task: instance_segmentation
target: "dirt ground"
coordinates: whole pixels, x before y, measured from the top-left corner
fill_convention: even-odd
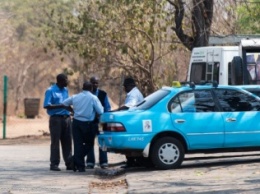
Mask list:
[[[107,180],[103,179],[104,175],[100,176],[96,173],[105,172],[98,168],[93,171],[86,172],[85,176],[80,176],[74,173],[63,171],[60,177],[61,185],[56,185],[55,189],[56,193],[64,193],[65,189],[74,194],[77,189],[78,193],[159,193],[208,193],[213,194],[217,193],[224,194],[231,194],[236,193],[251,194],[260,193],[260,152],[241,152],[239,153],[199,154],[186,156],[181,168],[173,170],[160,171],[155,169],[149,169],[139,168],[126,170],[120,177],[109,177]],[[23,193],[28,193],[32,187],[24,177],[31,177],[31,181],[38,181],[39,188],[47,188],[52,186],[53,179],[53,173],[49,171],[47,167],[49,154],[48,151],[49,142],[48,125],[48,119],[40,118],[35,119],[13,119],[8,123],[6,139],[0,139],[0,144],[1,152],[6,159],[0,166],[4,172],[0,176],[0,187],[1,185],[1,179],[6,188],[6,180],[15,175],[17,180],[13,181],[8,186],[12,191],[16,191],[14,186],[21,187],[27,191]],[[6,157],[8,154],[17,150],[15,145],[18,145],[18,150],[22,148],[29,153],[32,151],[28,149],[42,149],[41,153],[36,152],[39,158],[24,158],[24,154],[18,152],[16,157],[22,154],[21,158]],[[115,154],[109,154],[109,161],[123,161],[125,157]],[[35,171],[28,171],[25,167],[29,161],[35,163]],[[117,166],[108,170],[105,174],[113,173],[115,169],[117,170],[121,167]],[[74,181],[76,177],[78,181],[78,185],[69,185],[70,181]],[[6,170],[8,166],[12,166],[12,170]],[[33,177],[39,174],[39,171],[41,175],[35,179]],[[18,180],[17,177],[20,172],[21,176]],[[36,145],[32,147],[28,145]],[[10,148],[10,151],[5,150]],[[19,163],[15,162],[17,159]]]
[[[48,169],[49,148],[50,138],[48,127],[48,118],[23,119],[11,117],[7,119],[6,132],[6,139],[0,139],[0,145],[2,157],[5,157],[6,161],[0,164],[0,171],[4,170],[5,172],[0,175],[0,194],[7,190],[7,193],[32,193],[32,188],[37,193],[44,193],[44,189],[53,185],[46,186],[49,184],[39,180],[49,180],[50,183],[56,180],[51,175],[53,174]],[[102,171],[98,166],[95,170],[87,171],[85,174],[89,176],[87,177],[82,176],[78,177],[77,173],[62,171],[63,176],[59,178],[61,183],[55,185],[55,193],[65,193],[63,192],[72,193],[72,192],[79,193],[126,193],[127,183],[124,175],[118,177],[113,174],[123,171],[120,169],[115,172],[115,168],[112,164],[109,171]],[[30,162],[33,167],[38,169],[34,172],[28,171],[27,161],[30,153],[34,153],[36,148],[40,151],[38,158]],[[44,175],[38,178],[37,187],[29,184],[27,179],[23,177],[32,177],[37,175],[39,173]],[[113,154],[108,155],[110,162],[124,161],[124,156],[120,156]],[[70,184],[72,176],[77,176],[77,183],[80,185],[76,188],[71,188]],[[13,172],[15,175],[17,180],[9,182],[8,184],[4,183],[9,179],[8,177],[13,176]],[[15,157],[7,154],[16,153]],[[63,161],[61,161],[61,168],[65,168],[63,166]],[[35,182],[33,177],[29,182]],[[109,174],[110,178],[103,179],[102,177],[108,177]],[[45,162],[41,167],[38,163],[42,163]],[[114,163],[114,165],[119,165],[121,164]],[[3,122],[0,127],[3,128]],[[26,171],[26,175],[22,174]],[[84,188],[85,192],[81,192]],[[66,187],[63,186],[66,182]],[[18,157],[22,154],[21,158]],[[26,158],[23,158],[25,154]]]
[[[21,136],[12,138],[2,139],[0,141],[0,145],[7,145],[24,144],[28,144],[33,145],[42,144],[50,141],[50,136],[48,135],[28,135],[24,136]]]
[[[46,142],[48,142],[50,138],[49,134],[48,123],[48,117],[43,117],[39,118],[31,119],[12,117],[8,117],[6,122],[5,131],[4,129],[3,122],[1,122],[0,127],[0,129],[2,137],[0,140],[0,145],[5,145],[24,144],[40,144]],[[4,139],[4,135],[5,133],[5,137]]]

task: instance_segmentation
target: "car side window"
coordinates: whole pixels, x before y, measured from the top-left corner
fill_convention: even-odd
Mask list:
[[[199,91],[195,91],[195,100],[196,112],[214,112],[216,110],[215,105],[212,94],[210,90],[197,90]]]
[[[172,100],[171,101],[168,107],[169,107],[169,111],[173,113],[188,112],[196,112],[194,96],[194,93],[192,92],[184,92],[179,94]]]
[[[212,95],[210,91],[202,90],[197,90],[199,91],[195,91],[185,92],[180,94],[171,101],[169,107],[169,111],[173,113],[188,112],[214,112],[215,108],[215,106]]]
[[[224,89],[216,89],[215,92],[218,99],[219,103],[221,107],[224,112],[230,112],[251,111],[255,111],[260,110],[260,102],[253,96],[247,94],[240,91]]]

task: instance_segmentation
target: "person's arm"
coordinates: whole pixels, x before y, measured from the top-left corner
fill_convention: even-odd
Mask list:
[[[66,106],[62,104],[53,104],[51,105],[46,106],[43,108],[47,109],[51,109],[49,110],[54,109],[56,109],[63,108],[71,112],[73,112],[73,110],[71,106]]]
[[[54,109],[58,109],[62,108],[67,110],[71,112],[73,112],[73,111],[72,107],[68,105],[68,106],[65,105],[61,103],[57,104],[52,104],[52,94],[51,90],[47,89],[49,90],[46,90],[45,94],[44,103],[43,107],[46,109],[52,110]]]
[[[52,104],[52,94],[51,90],[48,89],[45,93],[44,106],[45,109],[55,109],[64,108],[66,107],[62,104]]]
[[[67,110],[73,113],[73,108],[71,107],[73,102],[72,99],[72,97],[70,97],[68,98],[62,102],[62,104],[65,108]]]
[[[64,108],[66,107],[62,104],[51,104],[47,106],[44,106],[44,108],[49,109],[53,109]]]

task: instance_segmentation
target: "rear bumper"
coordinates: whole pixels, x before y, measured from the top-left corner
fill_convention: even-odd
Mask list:
[[[149,134],[121,134],[114,134],[116,133],[111,134],[105,133],[106,134],[102,134],[98,135],[98,141],[100,148],[104,148],[105,149],[109,152],[119,153],[127,155],[134,155],[145,156],[149,154],[149,147],[151,139],[151,135]],[[142,154],[145,150],[146,154]]]

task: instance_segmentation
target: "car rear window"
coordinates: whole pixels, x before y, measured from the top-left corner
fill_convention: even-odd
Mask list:
[[[160,89],[146,97],[141,103],[136,106],[138,107],[134,107],[135,109],[140,110],[145,110],[150,108],[166,96],[170,93],[170,91],[165,89]]]

